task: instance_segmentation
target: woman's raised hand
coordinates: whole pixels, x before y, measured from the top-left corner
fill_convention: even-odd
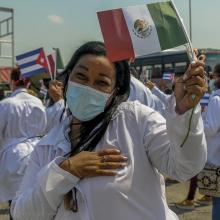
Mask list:
[[[175,87],[176,107],[176,112],[180,114],[182,114],[197,105],[207,89],[206,82],[206,78],[204,73],[205,57],[204,55],[201,55],[196,61],[194,64],[190,64],[186,72],[183,76],[178,78],[175,82]]]

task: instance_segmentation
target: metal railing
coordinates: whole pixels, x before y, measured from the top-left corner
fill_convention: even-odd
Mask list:
[[[15,66],[14,65],[14,11],[12,8],[8,8],[0,7],[0,13],[6,13],[5,19],[4,17],[1,21],[0,19],[0,61],[3,59],[11,60],[11,67]],[[6,51],[9,51],[9,54],[5,54],[3,50],[3,48],[7,45],[9,45],[9,49]],[[4,62],[0,62],[0,65],[4,64],[2,63]]]

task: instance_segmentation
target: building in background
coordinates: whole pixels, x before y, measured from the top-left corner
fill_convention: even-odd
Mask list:
[[[150,55],[142,57],[136,59],[132,65],[138,72],[138,77],[143,83],[148,79],[154,81],[163,91],[166,87],[170,88],[171,84],[169,80],[164,80],[163,77],[164,73],[184,74],[189,63],[189,59],[185,50],[169,50],[159,53]],[[208,75],[210,75],[215,65],[220,62],[220,50],[216,49],[199,49],[199,54],[206,54],[206,64],[205,68]]]

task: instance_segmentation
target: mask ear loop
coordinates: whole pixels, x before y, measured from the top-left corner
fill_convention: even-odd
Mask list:
[[[115,87],[110,94],[109,97],[112,97],[114,95],[116,95],[114,94],[118,91],[118,87]]]

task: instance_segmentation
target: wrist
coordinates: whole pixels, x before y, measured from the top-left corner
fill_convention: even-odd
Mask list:
[[[60,163],[59,167],[64,170],[79,178],[80,179],[82,179],[83,178],[72,164],[70,158],[69,158],[65,160],[61,163]]]
[[[177,105],[175,107],[175,112],[180,115],[184,114],[186,112]]]
[[[69,168],[67,160],[63,160],[65,161],[62,161],[59,165],[60,168],[68,172],[69,172]]]

